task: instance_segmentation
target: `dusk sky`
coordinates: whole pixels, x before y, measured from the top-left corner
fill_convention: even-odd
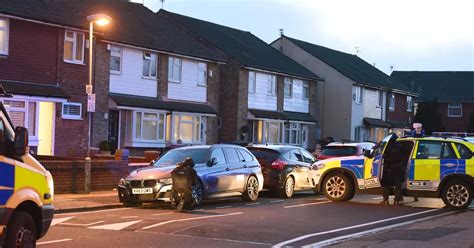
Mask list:
[[[472,12],[474,5],[472,1],[466,0],[441,1],[425,0],[370,1],[366,0],[349,1],[333,0],[329,1],[305,0],[165,0],[164,6],[166,10],[250,32],[268,43],[278,38],[280,28],[284,29],[285,35],[355,55],[357,46],[360,57],[390,75],[390,65],[396,70],[413,70],[474,71],[474,16]],[[157,12],[161,6],[160,0],[133,0],[138,3],[144,1],[146,6]]]

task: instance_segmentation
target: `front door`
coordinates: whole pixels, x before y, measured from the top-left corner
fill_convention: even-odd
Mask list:
[[[110,148],[110,149],[114,154],[118,146],[119,124],[119,111],[115,110],[110,110],[109,113],[109,117],[108,136],[108,140]]]

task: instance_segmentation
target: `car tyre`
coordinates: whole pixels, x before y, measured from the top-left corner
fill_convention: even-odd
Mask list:
[[[126,207],[141,207],[143,204],[144,203],[136,202],[123,202],[123,205]]]
[[[5,248],[16,247],[35,247],[36,243],[36,240],[38,236],[35,223],[31,215],[24,211],[15,211],[12,216],[7,226],[6,233]]]
[[[279,192],[279,196],[282,198],[289,198],[293,197],[294,194],[295,182],[294,178],[292,176],[288,176],[290,177],[287,177],[282,188],[280,188]]]
[[[354,185],[347,175],[340,173],[333,173],[326,178],[324,182],[324,187],[323,191],[326,197],[332,201],[347,201],[353,198],[355,191]]]
[[[252,176],[249,177],[246,183],[244,191],[242,195],[242,199],[245,201],[252,202],[256,201],[258,199],[259,191],[259,183],[256,177],[252,175]]]
[[[460,180],[454,180],[456,181],[451,181],[446,184],[443,188],[441,195],[441,197],[446,206],[449,208],[458,210],[459,209],[464,209],[468,207],[471,203],[473,198],[473,194],[472,190],[471,185],[464,181]]]

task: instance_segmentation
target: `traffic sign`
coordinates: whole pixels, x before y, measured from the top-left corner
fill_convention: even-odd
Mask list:
[[[88,94],[87,97],[87,111],[90,112],[95,112],[95,108],[96,96],[95,94]]]
[[[86,94],[92,94],[93,92],[93,86],[91,85],[86,85]]]

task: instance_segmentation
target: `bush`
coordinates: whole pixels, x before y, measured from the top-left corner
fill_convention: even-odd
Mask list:
[[[103,141],[100,142],[100,151],[110,151],[110,147],[108,141],[103,140]]]

